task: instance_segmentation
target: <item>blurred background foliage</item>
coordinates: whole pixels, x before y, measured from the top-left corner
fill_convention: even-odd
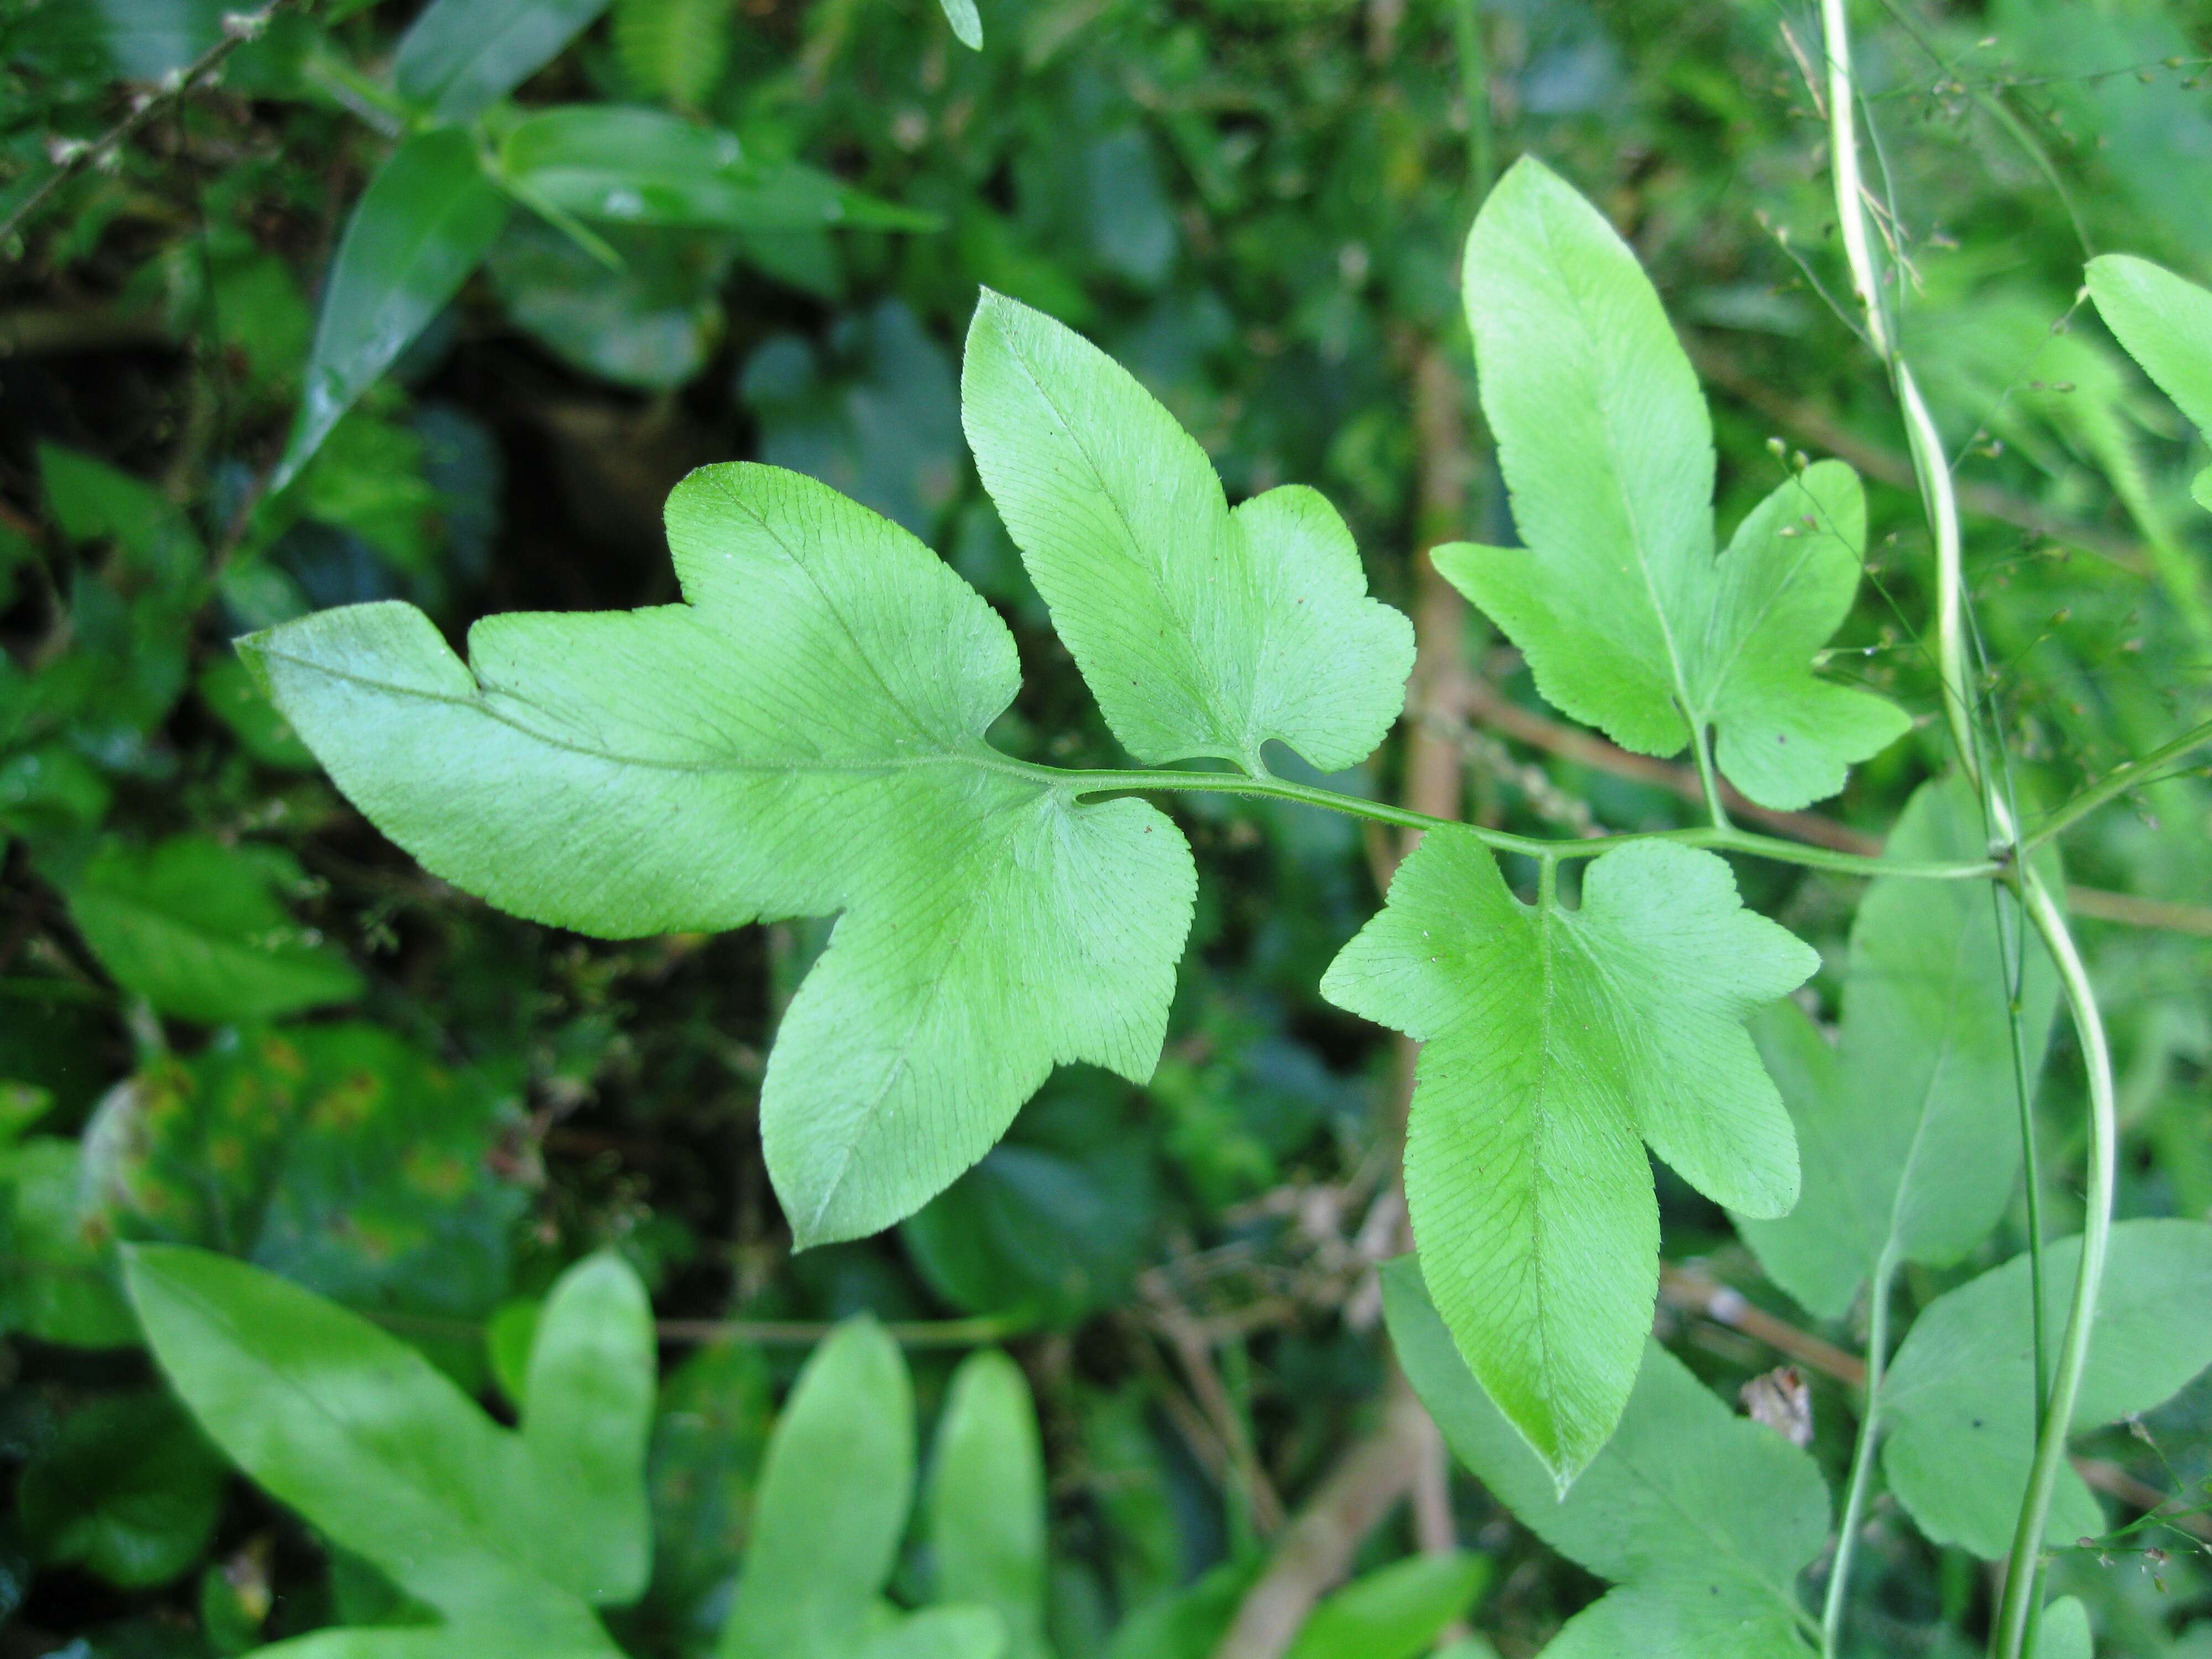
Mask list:
[[[227,649],[234,635],[307,609],[394,595],[426,605],[456,635],[480,614],[630,606],[674,597],[659,524],[665,490],[692,465],[756,457],[823,478],[924,537],[1002,611],[1024,653],[1024,692],[994,738],[1059,764],[1116,764],[1118,756],[978,485],[958,430],[958,343],[980,283],[1088,331],[1164,400],[1219,465],[1233,499],[1286,481],[1322,488],[1357,533],[1376,592],[1420,606],[1417,550],[1447,535],[1510,539],[1486,458],[1456,290],[1457,254],[1481,179],[1516,153],[1543,155],[1631,238],[1682,329],[1715,400],[1723,520],[1733,522],[1799,452],[1852,461],[1875,483],[1872,578],[1829,665],[1901,699],[1920,727],[1801,833],[1875,838],[1942,760],[1932,671],[1918,643],[1927,551],[1892,402],[1836,300],[1849,289],[1834,245],[1823,127],[1807,86],[1815,20],[1775,0],[981,0],[982,49],[963,46],[926,0],[620,0],[520,6],[580,29],[510,95],[471,106],[399,48],[411,0],[319,0],[281,8],[198,86],[175,79],[224,39],[212,0],[18,0],[0,13],[0,220],[73,173],[13,229],[0,269],[0,1653],[148,1657],[230,1652],[323,1624],[389,1617],[397,1593],[230,1474],[165,1401],[114,1286],[118,1240],[191,1243],[235,1254],[374,1317],[493,1399],[514,1339],[568,1264],[611,1245],[641,1271],[663,1322],[663,1400],[653,1440],[658,1568],[621,1638],[641,1656],[704,1652],[728,1605],[774,1401],[828,1323],[869,1310],[906,1339],[926,1423],[964,1348],[1000,1342],[1037,1397],[1048,1469],[1050,1565],[1044,1623],[1063,1659],[1206,1653],[1291,1515],[1384,1409],[1374,1267],[1400,1248],[1394,1179],[1403,1057],[1314,991],[1322,968],[1375,904],[1390,850],[1345,823],[1206,795],[1177,805],[1206,875],[1165,1058],[1149,1087],[1063,1070],[1024,1113],[1005,1145],[895,1234],[793,1256],[764,1176],[752,1116],[763,1054],[826,925],[605,944],[510,920],[428,878],[332,789]],[[1901,0],[1865,9],[1862,70],[1908,331],[1959,458],[1990,684],[2024,796],[2047,803],[2201,717],[2212,666],[2212,544],[2186,483],[2189,435],[2080,303],[2087,251],[2129,250],[2212,278],[2212,16],[2187,0]],[[2123,1217],[2212,1212],[2212,788],[2201,773],[2159,782],[2071,842],[2076,906],[2118,1042],[2125,1133]],[[462,201],[480,258],[278,490],[268,489],[304,398],[319,309],[344,226],[426,98],[500,146],[520,205]],[[1525,672],[1480,620],[1442,610],[1425,641],[1456,700],[1419,703],[1407,738],[1340,787],[1401,793],[1425,732],[1467,810],[1504,828],[1662,828],[1696,816],[1669,770],[1608,752],[1553,722]],[[1724,1218],[1661,1170],[1671,1285],[1661,1330],[1706,1380],[1732,1396],[1781,1358],[1771,1320],[1853,1347],[1760,1281]],[[2084,1595],[2106,1635],[2101,1652],[2212,1654],[2212,1574],[2184,1532],[2060,1551],[2056,1588]],[[669,132],[734,147],[747,172],[726,201],[682,197],[611,213],[534,112],[658,111]],[[1462,1474],[1445,1489],[1445,1522],[1492,1558],[1461,1653],[1532,1654],[1594,1592]],[[1876,1522],[1861,1652],[1965,1653],[1989,1585],[1972,1559]],[[2087,1448],[2106,1466],[2117,1527],[2149,1488],[2203,1504],[2212,1476],[2212,1383]],[[1747,895],[1828,954],[1809,1006],[1831,1013],[1856,884],[1811,872],[1744,866]],[[2081,1161],[2077,1073],[2061,1038],[2039,1103],[2054,1190],[2069,1192]],[[1807,1366],[1816,1450],[1833,1472],[1849,1455],[1846,1382]],[[1374,1569],[1416,1550],[1403,1511],[1371,1532],[1356,1565]],[[1924,1303],[2019,1246],[2017,1224],[1956,1273],[1907,1275]],[[1401,1650],[1418,1651],[1463,1610],[1479,1575]],[[1304,1655],[1381,1652],[1321,1626]],[[77,167],[71,159],[126,116],[130,141]]]

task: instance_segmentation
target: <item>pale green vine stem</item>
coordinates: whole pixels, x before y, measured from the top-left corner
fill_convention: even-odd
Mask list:
[[[2108,1247],[2117,1138],[2111,1056],[2094,988],[2059,907],[2042,882],[2026,883],[2028,913],[2053,957],[2081,1042],[2089,1086],[2091,1138],[2081,1262],[2049,1397],[2047,1413],[2014,1537],[2005,1588],[1990,1648],[1994,1659],[2027,1659],[2040,1607],[2037,1587],[2043,1534],[2087,1358]]]
[[[1865,1394],[1844,1510],[1825,1595],[1820,1629],[1821,1659],[1835,1659],[1846,1601],[1850,1567],[1869,1496],[1888,1351],[1888,1316],[1897,1263],[1893,1244],[1880,1256],[1870,1281]]]
[[[2039,1612],[2038,1567],[2045,1525],[2089,1346],[2109,1237],[2115,1122],[2111,1061],[2093,989],[2058,904],[2021,849],[2013,815],[1999,792],[1987,787],[1975,730],[1965,648],[1965,592],[1958,509],[1948,456],[1886,314],[1858,163],[1855,88],[1845,0],[1821,0],[1833,169],[1838,217],[1851,274],[1867,318],[1869,340],[1891,374],[1903,410],[1911,454],[1936,548],[1937,653],[1946,717],[1968,777],[1981,787],[1994,837],[2020,859],[2015,874],[2024,905],[2059,969],[2088,1074],[2093,1147],[2080,1269],[2010,1555],[2002,1607],[1992,1636],[1992,1659],[2025,1659]],[[2094,789],[2078,804],[2084,812],[2126,787],[2130,768],[2118,783]],[[1838,1545],[1838,1567],[1828,1587],[1832,1602],[1843,1595],[1844,1546]],[[2039,840],[2080,816],[2070,807],[2054,816]],[[1871,1440],[1862,1427],[1861,1462],[1852,1482],[1859,1484]],[[2192,732],[2179,741],[2186,747],[2202,737]]]
[[[1903,412],[1911,459],[1936,542],[1938,569],[1936,636],[1945,716],[1968,775],[1978,785],[1982,778],[1965,664],[1960,518],[1948,456],[1910,366],[1901,356],[1886,305],[1865,206],[1865,188],[1859,164],[1850,39],[1844,0],[1822,0],[1832,161],[1839,222],[1850,270],[1867,320],[1869,341],[1891,374]],[[1996,803],[1999,834],[2008,842],[2014,833],[2001,803]]]

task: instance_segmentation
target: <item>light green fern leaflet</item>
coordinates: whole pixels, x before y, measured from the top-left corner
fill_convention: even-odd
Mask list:
[[[243,647],[287,716],[357,805],[434,872],[518,915],[608,937],[732,927],[761,918],[846,912],[786,1015],[763,1090],[763,1131],[771,1176],[802,1243],[871,1233],[915,1209],[988,1151],[1055,1060],[1090,1060],[1141,1081],[1156,1059],[1195,884],[1188,848],[1170,819],[1134,799],[1089,806],[994,756],[981,736],[1018,687],[1014,641],[987,604],[910,535],[809,478],[740,464],[702,470],[678,486],[668,506],[671,543],[689,603],[624,614],[503,616],[477,625],[465,665],[417,611],[391,604],[330,611],[255,637]]]
[[[963,377],[963,423],[984,482],[1116,738],[1144,763],[1214,756],[1260,772],[1265,744],[1279,739],[1324,772],[1352,766],[1372,750],[1400,714],[1414,651],[1412,628],[1405,616],[1368,597],[1358,550],[1340,517],[1316,490],[1285,485],[1228,509],[1219,480],[1201,449],[1127,373],[1079,336],[1016,302],[987,293],[972,322]]]
[[[1089,1060],[1142,1082],[1156,1062],[1195,887],[1188,848],[1169,818],[1134,799],[1085,804],[1079,776],[1012,762],[982,740],[1019,683],[1014,641],[988,605],[910,534],[810,478],[765,466],[728,464],[695,472],[670,497],[668,533],[686,603],[627,613],[495,617],[476,626],[465,664],[418,611],[390,603],[326,611],[241,642],[278,706],[356,805],[435,873],[520,915],[607,937],[728,928],[761,919],[842,913],[829,947],[785,1014],[762,1092],[763,1134],[771,1177],[801,1245],[869,1234],[913,1212],[983,1155],[1055,1062]],[[1335,514],[1312,491],[1274,490],[1229,514],[1204,455],[1127,374],[1056,323],[994,298],[979,321],[963,400],[987,474],[1106,712],[1143,757],[1221,754],[1256,767],[1267,742],[1285,740],[1322,767],[1359,760],[1396,717],[1412,648],[1406,619],[1366,597],[1356,553]],[[1188,509],[1162,514],[1147,488]]]
[[[1489,853],[1469,835],[1437,830],[1404,862],[1392,883],[1387,907],[1338,957],[1321,988],[1329,1000],[1424,1041],[1404,1161],[1407,1200],[1430,1294],[1463,1357],[1493,1401],[1564,1485],[1600,1450],[1621,1415],[1640,1366],[1656,1287],[1659,1221],[1645,1142],[1709,1197],[1748,1214],[1780,1215],[1796,1200],[1799,1174],[1791,1124],[1741,1023],[1752,1011],[1797,987],[1818,966],[1815,953],[1775,924],[1741,908],[1728,866],[1715,855],[1654,840],[1620,848],[1589,865],[1577,909],[1545,890],[1533,908],[1512,896]]]
[[[1483,399],[1526,550],[1456,544],[1435,550],[1437,566],[1522,648],[1547,700],[1640,753],[1672,755],[1708,726],[1718,732],[1718,765],[1748,797],[1771,807],[1797,808],[1839,790],[1848,769],[1902,735],[1907,718],[1886,700],[1816,678],[1810,665],[1850,609],[1861,566],[1865,513],[1857,478],[1841,463],[1820,463],[1784,481],[1744,521],[1717,559],[1711,507],[1715,465],[1708,411],[1689,363],[1632,252],[1595,209],[1537,161],[1522,160],[1490,195],[1469,238],[1463,279]]]

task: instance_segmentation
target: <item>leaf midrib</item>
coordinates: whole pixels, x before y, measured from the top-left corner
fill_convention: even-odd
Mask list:
[[[1601,396],[1595,399],[1607,454],[1607,478],[1629,526],[1632,550],[1665,648],[1680,716],[1692,727],[1689,735],[1692,745],[1703,741],[1697,728],[1704,715],[1696,710],[1687,688],[1685,664],[1674,636],[1671,620],[1661,601],[1651,565],[1651,555],[1635,500],[1627,489],[1618,461],[1623,452],[1614,430],[1611,401]],[[1568,265],[1561,258],[1556,241],[1558,228],[1554,216],[1547,212],[1540,216],[1546,253],[1570,302],[1567,306],[1587,361],[1595,365],[1604,362],[1590,328],[1581,295],[1568,278]]]
[[[1548,1082],[1556,1066],[1552,1041],[1553,1017],[1557,1002],[1552,939],[1555,901],[1541,901],[1535,922],[1539,945],[1540,1010],[1538,1051],[1542,1056],[1547,1086],[1540,1090],[1533,1124],[1532,1175],[1539,1189],[1537,1200],[1532,1206],[1532,1231],[1537,1303],[1538,1362],[1548,1408],[1556,1394],[1546,1279],[1543,1271],[1545,1230],[1542,1188],[1546,1185],[1543,1149],[1550,1123]],[[1557,1442],[1559,1425],[1554,1418],[1554,1437]]]
[[[1090,473],[1098,492],[1122,528],[1128,547],[1138,551],[1139,556],[1122,562],[1133,564],[1144,575],[1166,611],[1187,638],[1196,640],[1197,629],[1166,586],[1157,564],[1142,556],[1144,543],[1067,415],[1060,408],[1029,364],[1012,332],[1000,323],[997,330],[1006,348],[1006,356],[1053,417]],[[1204,652],[1187,653],[1206,684],[1200,695],[1209,694],[1208,720],[1219,736],[1224,711],[1231,706],[1212,659]],[[1246,764],[1249,757],[1243,753],[1220,755],[1215,751],[1194,749],[1181,757],[1210,756]],[[1196,448],[1195,441],[1179,430],[1175,435]],[[1200,449],[1200,462],[1211,473],[1212,463]],[[1224,498],[1220,504],[1223,519],[1230,518]],[[1217,495],[1221,488],[1217,476],[1212,480]]]
[[[856,1128],[837,1153],[836,1173],[831,1176],[814,1211],[810,1229],[817,1228],[851,1170],[876,1113],[910,1062],[914,1037],[935,1006],[951,973],[951,967],[963,951],[976,919],[987,908],[980,893],[973,893],[941,958],[942,967],[930,976],[927,988],[893,1051],[896,1057],[885,1069],[881,1083],[855,1119]],[[970,860],[981,853],[1010,842],[1020,827],[1012,812],[1001,811],[990,816],[1007,819],[1006,827],[987,840],[980,836],[970,850]]]
[[[817,761],[791,759],[755,763],[733,758],[693,762],[629,755],[550,734],[511,717],[489,703],[482,680],[474,696],[454,696],[376,679],[264,646],[259,647],[265,657],[320,676],[393,696],[465,709],[504,726],[532,741],[586,758],[623,766],[689,775],[817,773],[826,774],[888,773],[933,766],[965,766],[1018,778],[1042,788],[1048,787],[1019,763],[989,749],[979,738],[975,751],[942,750],[914,755]],[[514,692],[499,692],[500,696],[532,708],[538,706]]]

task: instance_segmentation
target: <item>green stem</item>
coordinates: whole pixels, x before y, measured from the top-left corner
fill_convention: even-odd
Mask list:
[[[1415,830],[1443,830],[1471,835],[1492,848],[1541,860],[1591,859],[1641,841],[1670,841],[1694,848],[1732,853],[1858,877],[1901,877],[1949,880],[1988,878],[2006,868],[1994,859],[1977,861],[1895,860],[1802,844],[1717,824],[1651,833],[1560,839],[1530,837],[1435,817],[1385,803],[1281,779],[1227,772],[1188,772],[1168,769],[1066,769],[1018,762],[1000,762],[996,768],[1054,784],[1080,797],[1110,793],[1200,793],[1284,800]]]
[[[2035,1593],[2043,1536],[2086,1366],[2111,1233],[2117,1126],[2111,1057],[2090,979],[2057,902],[2033,869],[2022,872],[2027,911],[2053,957],[2082,1048],[2090,1098],[2091,1144],[2080,1264],[2048,1405],[2009,1556],[2004,1594],[1992,1639],[1991,1659],[2025,1659],[2039,1603]]]
[[[1455,45],[1468,120],[1467,146],[1469,193],[1477,205],[1489,191],[1494,171],[1487,45],[1484,32],[1480,0],[1460,0],[1454,11]]]
[[[2161,766],[2212,741],[2212,721],[2207,720],[2138,759],[2120,767],[2056,811],[2021,842],[2022,851],[2031,851],[2059,836],[2076,823],[2119,795],[2142,785]]]
[[[1825,1595],[1820,1630],[1821,1659],[1835,1659],[1846,1601],[1850,1567],[1869,1499],[1878,1441],[1880,1416],[1887,1355],[1888,1316],[1897,1263],[1893,1242],[1880,1256],[1870,1282],[1865,1395],[1844,1512]]]
[[[2012,914],[2010,929],[2006,928],[2005,884],[1992,884],[1991,900],[2001,945],[2008,932],[2013,939],[2008,963],[2008,1024],[2023,1158],[2028,1249],[2030,1261],[2034,1373],[2032,1386],[2035,1432],[2043,1435],[2048,1413],[2043,1381],[2050,1376],[2045,1292],[2045,1234],[2040,1205],[2040,1168],[2034,1116],[2031,1066],[2027,1051],[2023,1003],[2025,980],[2024,909]]]
[[[1731,827],[1711,754],[1709,728],[1700,721],[1692,720],[1692,750],[1706,805],[1714,826],[1724,830]]]
[[[1981,770],[1964,659],[1964,588],[1956,577],[1960,566],[1961,542],[1957,502],[1947,453],[1909,365],[1901,355],[1883,296],[1883,283],[1865,209],[1865,186],[1859,163],[1856,116],[1856,89],[1851,64],[1851,45],[1844,0],[1821,0],[1832,168],[1839,225],[1853,284],[1866,318],[1869,342],[1891,376],[1900,404],[1924,513],[1936,541],[1938,573],[1936,637],[1945,718],[1968,775],[1979,783]]]
[[[360,119],[389,137],[397,137],[407,131],[420,112],[388,88],[357,70],[350,62],[326,45],[319,44],[311,49],[303,62],[303,78],[319,88]]]
[[[2014,873],[2027,913],[2057,962],[2087,1070],[2092,1147],[2079,1274],[2009,1557],[2003,1601],[1991,1639],[1992,1659],[2024,1659],[2039,1613],[2039,1567],[2043,1534],[2089,1346],[2110,1232],[2116,1122],[2111,1060],[2093,988],[2058,905],[2026,854],[2142,776],[2143,772],[2212,733],[2203,726],[2115,775],[2059,811],[2024,846],[2008,802],[1992,785],[1979,750],[1965,651],[1966,597],[1960,521],[1948,460],[1887,316],[1867,222],[1857,155],[1854,87],[1845,0],[1821,0],[1836,199],[1852,278],[1865,308],[1870,342],[1891,374],[1902,406],[1913,459],[1936,550],[1937,653],[1946,716],[1966,775],[1982,793],[1994,840],[2017,848]],[[2040,1253],[2040,1237],[2031,1237],[2031,1253]]]
[[[837,1328],[823,1322],[676,1319],[656,1322],[656,1334],[660,1340],[673,1342],[740,1341],[770,1346],[809,1346],[820,1340]],[[954,1320],[884,1322],[884,1332],[902,1346],[921,1349],[969,1347],[1000,1343],[1033,1332],[1036,1322],[1024,1316],[988,1316]]]

